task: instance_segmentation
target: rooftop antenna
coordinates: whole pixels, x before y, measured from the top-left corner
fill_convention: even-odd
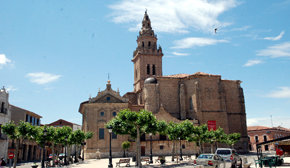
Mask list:
[[[273,127],[273,124],[272,115],[270,115],[271,121],[271,127]]]
[[[108,80],[110,80],[110,76],[108,72]]]

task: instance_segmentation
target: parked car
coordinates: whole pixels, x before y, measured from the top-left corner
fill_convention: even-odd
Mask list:
[[[236,168],[238,166],[240,168],[242,168],[242,158],[237,154],[235,149],[225,148],[217,148],[216,152],[214,153],[222,157],[225,161],[230,162],[231,162],[231,168]]]
[[[202,165],[203,167],[210,168],[225,168],[225,160],[224,162],[223,158],[216,154],[200,154],[197,159],[194,160],[194,165]]]

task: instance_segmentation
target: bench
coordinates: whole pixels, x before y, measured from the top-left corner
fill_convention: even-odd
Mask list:
[[[185,157],[184,155],[184,160],[192,160],[191,155],[186,155]]]
[[[141,160],[141,162],[145,162],[147,164],[151,163],[150,162],[150,158],[148,157],[142,157]]]
[[[116,167],[118,167],[119,166],[120,168],[120,164],[124,164],[122,163],[127,164],[124,166],[129,167],[130,167],[130,159],[120,159],[119,162],[116,162]]]

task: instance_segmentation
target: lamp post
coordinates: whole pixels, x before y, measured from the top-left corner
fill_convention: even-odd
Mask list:
[[[150,137],[150,159],[149,163],[152,164],[153,163],[153,159],[152,156],[153,158],[152,153],[152,133],[149,133]]]
[[[65,143],[65,147],[64,145],[65,150],[64,163],[64,165],[68,165],[67,160],[67,142],[68,136],[66,136]]]
[[[110,126],[108,127],[109,135],[109,163],[108,168],[113,168],[112,162],[112,158],[111,145],[111,141],[112,127]]]
[[[45,168],[44,161],[45,163],[45,140],[47,135],[47,131],[45,126],[43,133],[44,144],[43,145],[43,156],[41,166],[43,168]]]
[[[181,138],[179,136],[180,148],[180,161],[182,161],[183,160],[182,155],[182,149],[181,142]]]

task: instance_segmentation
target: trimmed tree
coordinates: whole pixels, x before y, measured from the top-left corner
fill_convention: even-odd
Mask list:
[[[239,133],[231,133],[233,134],[228,134],[225,142],[233,148],[234,144],[238,142],[240,140],[241,136],[241,134]]]
[[[157,122],[156,118],[152,113],[145,110],[141,110],[138,112],[131,111],[130,109],[125,109],[120,111],[117,115],[117,116],[107,123],[107,128],[111,127],[114,133],[119,134],[126,135],[124,134],[132,136],[131,137],[136,139],[136,164],[138,167],[142,167],[141,164],[141,151],[140,146],[141,148],[140,141],[140,136],[144,133],[148,133],[152,131],[153,131],[153,129],[157,128]]]
[[[130,147],[131,143],[128,141],[124,141],[122,144],[122,148],[124,152],[123,157],[126,157],[126,149],[127,151]]]

